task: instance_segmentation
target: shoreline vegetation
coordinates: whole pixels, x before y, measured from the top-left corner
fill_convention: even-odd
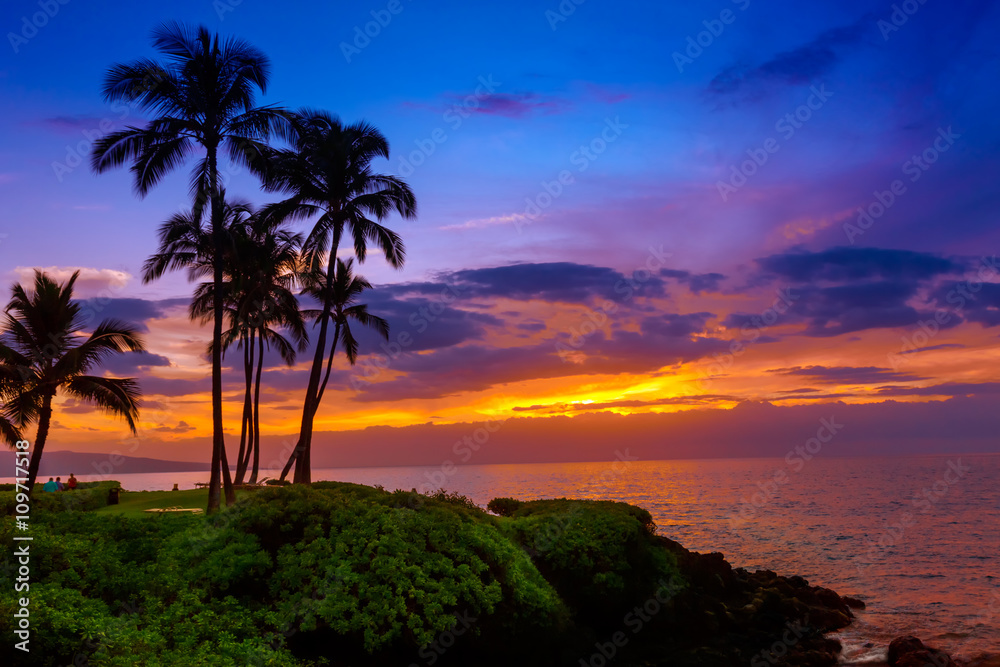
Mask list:
[[[213,515],[144,514],[149,507],[200,506],[207,492],[122,492],[120,504],[108,506],[108,491],[120,485],[112,481],[81,484],[79,491],[33,495],[32,589],[32,652],[18,656],[17,665],[165,665],[527,665],[830,666],[838,664],[840,643],[827,634],[848,626],[864,603],[797,577],[732,567],[720,553],[698,554],[657,533],[649,512],[638,507],[611,501],[493,499],[486,512],[461,495],[441,491],[429,495],[335,482],[244,489],[233,506]],[[2,541],[9,544],[14,531],[12,490],[0,489]],[[0,596],[0,630],[10,636],[16,594],[7,586]],[[0,654],[13,655],[9,641]]]

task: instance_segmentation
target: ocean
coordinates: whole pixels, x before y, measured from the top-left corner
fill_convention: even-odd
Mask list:
[[[698,552],[721,551],[734,566],[803,575],[809,581],[864,600],[868,608],[851,627],[840,633],[846,664],[863,664],[885,660],[885,646],[897,635],[912,634],[961,658],[1000,654],[1000,455],[949,455],[896,458],[844,458],[651,461],[631,460],[624,454],[615,462],[322,469],[313,472],[313,480],[336,480],[403,489],[445,489],[465,494],[481,506],[499,495],[524,499],[566,497],[621,500],[650,510],[661,533]],[[193,488],[195,482],[207,481],[207,472],[115,475],[127,490]]]

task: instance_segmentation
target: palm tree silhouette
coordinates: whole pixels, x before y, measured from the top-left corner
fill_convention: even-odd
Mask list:
[[[234,252],[226,254],[225,278],[223,285],[229,329],[223,333],[223,352],[235,343],[244,353],[245,391],[244,410],[235,484],[242,484],[248,467],[251,471],[249,482],[256,483],[259,471],[260,437],[260,392],[265,350],[273,347],[289,367],[294,364],[297,351],[304,350],[308,339],[302,313],[294,291],[299,265],[298,249],[302,241],[301,236],[281,227],[279,221],[259,215],[249,215],[230,224]],[[191,309],[193,316],[210,318],[214,287],[213,283],[203,283],[197,290]],[[290,334],[294,345],[282,334],[283,329]]]
[[[266,207],[267,213],[280,219],[317,218],[303,245],[303,257],[307,272],[314,274],[325,264],[323,298],[332,294],[333,282],[337,274],[337,253],[345,236],[349,234],[358,262],[365,261],[369,242],[376,245],[394,268],[401,268],[405,257],[404,247],[399,235],[378,223],[394,210],[406,219],[416,217],[416,200],[410,187],[399,178],[374,172],[370,163],[377,157],[389,158],[389,147],[385,138],[376,128],[363,122],[345,126],[335,117],[325,112],[302,110],[279,128],[291,148],[269,151],[263,176],[265,190],[288,194],[287,200]],[[295,483],[311,482],[311,444],[314,418],[319,406],[321,377],[329,343],[328,330],[333,304],[326,298],[321,304],[318,338],[303,408],[299,440],[289,460],[295,460]]]
[[[329,306],[329,313],[327,308],[303,311],[305,315],[316,319],[317,324],[323,318],[334,324],[334,333],[326,364],[326,370],[318,390],[316,400],[317,406],[322,398],[331,374],[334,358],[338,343],[342,341],[345,354],[350,364],[355,365],[359,346],[350,326],[351,321],[373,329],[384,338],[388,340],[389,326],[386,320],[368,312],[367,304],[357,304],[357,299],[365,291],[373,287],[365,278],[353,274],[353,258],[346,261],[338,258],[336,262],[336,271],[332,281],[327,279],[326,271],[320,269],[303,276],[306,288],[302,291],[324,306]],[[282,472],[281,479],[285,478],[294,460],[290,458]]]
[[[73,301],[73,287],[80,272],[75,272],[64,285],[60,285],[36,269],[32,293],[19,284],[12,285],[12,298],[6,308],[0,335],[0,360],[4,405],[2,410],[3,434],[12,446],[22,430],[37,421],[37,431],[29,464],[27,487],[31,493],[50,429],[54,398],[60,390],[72,397],[91,403],[107,412],[124,418],[133,434],[137,433],[135,421],[138,417],[140,391],[134,379],[120,379],[86,374],[114,354],[145,351],[144,344],[134,327],[114,319],[103,320],[86,339],[81,333],[85,323],[79,303]]]
[[[233,229],[238,227],[253,214],[253,209],[246,202],[226,202],[223,191],[222,223],[218,226],[218,233],[204,227],[199,216],[193,211],[175,214],[158,228],[159,245],[157,252],[144,261],[142,279],[144,284],[154,281],[169,271],[185,269],[190,282],[194,282],[214,277],[216,258],[221,257],[224,265],[233,266],[237,261],[230,257],[236,253]],[[220,452],[220,468],[227,505],[236,501],[225,447]],[[214,317],[214,299],[211,294],[207,314],[203,308],[196,309],[193,299],[190,310],[190,318],[205,321]],[[208,353],[214,359],[213,348],[210,342]]]
[[[106,76],[103,91],[106,102],[127,102],[157,116],[143,128],[131,126],[96,141],[91,158],[92,167],[98,174],[131,160],[135,191],[142,197],[167,173],[181,164],[200,147],[203,153],[191,175],[191,189],[194,199],[192,218],[199,222],[208,206],[213,253],[213,282],[222,283],[222,267],[224,203],[219,163],[221,151],[234,163],[254,169],[270,130],[282,117],[282,112],[274,107],[255,107],[255,91],[265,92],[270,68],[268,57],[247,42],[236,39],[222,40],[201,25],[195,32],[177,23],[167,23],[153,31],[153,45],[166,58],[162,63],[147,59],[113,66]],[[221,289],[213,306],[212,389],[213,445],[208,507],[210,513],[220,507],[220,473],[225,456],[222,414],[221,341],[224,312]],[[231,488],[226,488],[227,504],[233,496]]]

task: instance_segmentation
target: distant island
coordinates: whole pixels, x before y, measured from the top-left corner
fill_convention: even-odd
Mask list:
[[[210,464],[202,462],[173,461],[141,457],[132,457],[115,454],[99,453],[88,453],[68,451],[48,451],[40,464],[39,476],[66,476],[70,473],[77,475],[112,475],[143,473],[188,472],[210,471]]]

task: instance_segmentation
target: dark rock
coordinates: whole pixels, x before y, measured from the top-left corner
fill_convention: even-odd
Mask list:
[[[853,609],[864,610],[866,606],[865,602],[859,599],[848,596],[843,596],[842,598],[845,604],[849,607]]]
[[[958,663],[954,662],[947,653],[924,645],[922,641],[913,636],[905,636],[894,639],[890,644],[888,650],[888,659],[890,667],[959,667]]]

